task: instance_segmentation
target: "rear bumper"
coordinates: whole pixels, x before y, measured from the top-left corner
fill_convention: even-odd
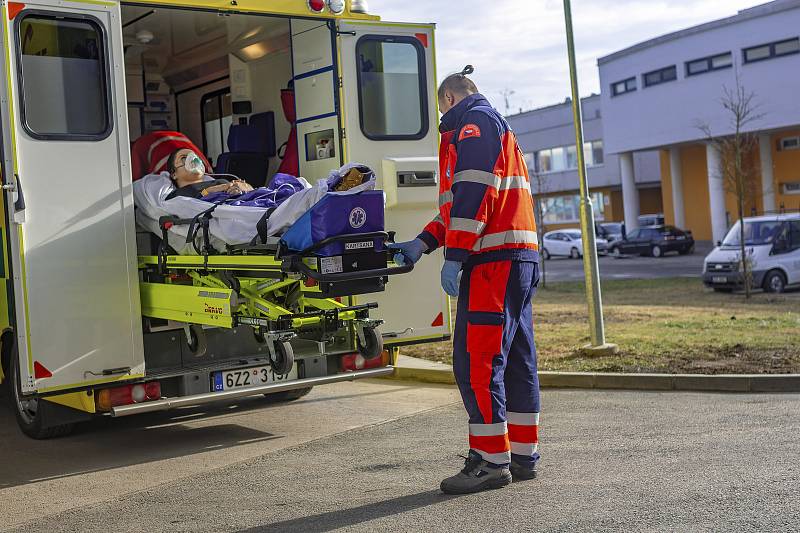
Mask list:
[[[174,408],[195,406],[234,399],[309,387],[344,381],[351,381],[357,379],[381,377],[394,373],[394,367],[389,366],[380,368],[341,373],[333,375],[308,378],[284,382],[279,382],[251,388],[218,392],[213,392],[165,399],[122,406],[112,408],[110,413],[114,418],[136,414],[169,410]]]
[[[730,288],[732,289],[744,287],[743,277],[740,272],[724,272],[720,273],[708,272],[704,272],[702,278],[704,285],[713,288]],[[767,271],[752,271],[752,287],[760,287],[763,283],[764,277]]]
[[[665,252],[668,251],[675,251],[679,252],[688,250],[694,246],[694,241],[690,240],[681,240],[679,241],[665,241],[659,244]]]

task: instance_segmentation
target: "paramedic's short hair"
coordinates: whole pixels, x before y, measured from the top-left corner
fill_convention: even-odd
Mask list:
[[[477,93],[478,89],[474,82],[466,76],[474,72],[474,67],[468,64],[461,72],[455,73],[450,75],[444,79],[438,89],[438,97],[440,100],[444,97],[446,90],[455,95],[462,96],[466,96]]]

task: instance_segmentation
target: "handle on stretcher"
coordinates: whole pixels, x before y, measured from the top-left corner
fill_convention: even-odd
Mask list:
[[[309,277],[319,282],[336,282],[357,280],[387,276],[407,273],[413,270],[414,264],[408,264],[400,266],[350,272],[330,273],[322,273],[316,270],[310,269],[303,261],[298,261],[292,266]]]
[[[372,232],[332,236],[316,243],[300,252],[290,254],[291,268],[304,274],[310,278],[320,282],[336,282],[356,280],[402,274],[410,272],[415,268],[413,264],[351,272],[327,273],[322,273],[309,267],[302,261],[302,257],[333,243],[339,243],[360,242],[368,240],[380,239],[384,242],[393,241],[393,232],[378,231]],[[278,256],[283,254],[284,250],[279,250]]]

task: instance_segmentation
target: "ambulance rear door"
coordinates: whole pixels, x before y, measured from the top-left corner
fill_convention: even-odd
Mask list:
[[[384,22],[342,21],[338,26],[339,57],[344,129],[343,141],[348,161],[363,162],[377,171],[379,185],[386,193],[386,230],[395,231],[397,241],[413,239],[438,213],[438,124],[434,59],[434,26],[430,24],[407,24]],[[440,340],[451,335],[449,300],[440,287],[440,270],[443,263],[442,251],[438,250],[419,262],[411,274],[391,277],[385,293],[371,296],[379,303],[378,316],[386,321],[383,328],[385,344],[396,344]]]
[[[14,297],[13,309],[22,391],[43,393],[69,390],[145,375],[135,242],[135,235],[119,3],[102,1],[28,0],[24,3],[8,2],[2,5],[4,53],[0,62],[6,80],[2,102],[3,174]]]

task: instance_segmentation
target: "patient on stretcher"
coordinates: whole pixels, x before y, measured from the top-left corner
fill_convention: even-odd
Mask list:
[[[187,148],[181,148],[172,153],[167,162],[167,170],[170,174],[170,178],[176,187],[166,198],[171,199],[177,196],[184,196],[202,199],[210,194],[219,192],[231,195],[239,195],[253,190],[252,186],[242,180],[229,181],[221,178],[206,181],[205,165],[195,152]]]
[[[279,236],[321,199],[327,194],[352,194],[376,188],[374,172],[362,165],[350,164],[332,172],[327,179],[320,179],[314,187],[303,178],[278,173],[270,182],[270,186],[253,189],[250,185],[234,176],[229,180],[207,173],[201,158],[191,149],[181,148],[172,152],[164,173],[147,175],[133,183],[137,222],[154,234],[160,234],[158,219],[163,216],[172,216],[184,219],[191,219],[209,210],[213,210],[210,227],[214,247],[220,251],[226,245],[236,245],[254,242],[257,237],[266,244],[265,237]],[[169,230],[170,244],[178,253],[193,253],[193,247],[184,240],[188,235],[186,226],[175,226]]]

